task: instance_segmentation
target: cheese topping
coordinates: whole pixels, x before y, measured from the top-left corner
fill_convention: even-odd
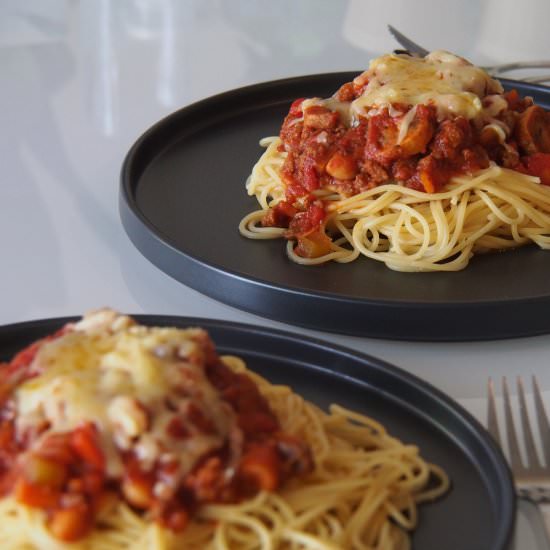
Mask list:
[[[371,107],[387,106],[394,102],[412,106],[419,104],[431,104],[435,106],[440,120],[451,116],[462,116],[468,119],[474,119],[482,114],[484,107],[482,99],[491,94],[501,94],[503,90],[499,82],[491,77],[484,71],[462,58],[443,51],[435,51],[423,58],[392,54],[382,56],[372,61],[368,70],[357,78],[357,82],[369,82],[361,96],[351,103],[351,111],[362,115]]]
[[[46,424],[49,428],[39,436],[44,439],[50,432],[64,432],[72,430],[82,423],[93,418],[102,436],[102,446],[107,458],[107,470],[111,476],[120,475],[121,467],[118,450],[131,450],[152,467],[156,459],[163,459],[163,453],[178,457],[180,475],[185,475],[205,453],[218,449],[231,437],[238,437],[239,433],[234,412],[206,377],[204,367],[206,333],[200,329],[152,328],[135,324],[129,317],[105,310],[87,316],[72,326],[72,330],[42,346],[34,359],[32,370],[41,374],[20,385],[14,394],[17,411],[16,429],[20,435]],[[185,437],[170,437],[170,425],[174,422],[184,423]]]
[[[433,105],[436,109],[438,121],[457,116],[471,120],[480,127],[493,122],[495,116],[507,108],[507,101],[502,95],[503,89],[500,83],[491,77],[483,70],[460,57],[439,49],[422,58],[399,54],[388,54],[373,60],[370,64],[369,69],[354,79],[354,85],[364,88],[360,96],[352,102],[339,101],[334,97],[326,99],[316,98],[306,99],[302,104],[303,111],[312,106],[321,106],[339,113],[342,122],[349,127],[356,124],[358,117],[369,117],[379,114],[386,108],[392,118],[398,119],[399,129],[398,144],[403,140],[414,117],[415,107],[420,104]],[[502,128],[505,133],[509,133],[509,128]],[[396,109],[395,104],[402,108]]]

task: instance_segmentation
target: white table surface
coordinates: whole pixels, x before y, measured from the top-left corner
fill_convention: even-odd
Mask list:
[[[424,379],[454,398],[482,421],[485,415],[485,389],[488,376],[536,374],[544,390],[550,390],[550,335],[500,341],[465,343],[410,343],[341,336],[295,328],[234,309],[182,285],[160,271],[134,248],[120,223],[117,204],[120,166],[127,150],[146,128],[174,110],[210,95],[247,84],[289,76],[366,68],[370,58],[397,47],[385,28],[389,22],[430,49],[446,48],[479,63],[550,57],[549,0],[523,0],[520,17],[516,17],[511,0],[464,1],[314,0],[157,0],[1,0],[0,5],[0,247],[2,262],[0,273],[0,324],[76,314],[105,305],[130,313],[172,314],[225,319],[303,332],[380,357]],[[529,521],[521,519],[522,550],[537,549]]]

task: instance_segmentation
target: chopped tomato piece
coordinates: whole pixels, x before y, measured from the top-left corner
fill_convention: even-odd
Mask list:
[[[550,186],[550,154],[546,153],[536,153],[524,159],[527,173],[539,177],[542,184]]]
[[[78,427],[71,433],[70,444],[75,453],[85,461],[96,468],[102,470],[105,468],[105,457],[100,445],[97,429],[93,423],[88,422]]]
[[[508,104],[510,110],[518,112],[522,112],[533,103],[530,98],[522,98],[516,89],[514,89],[505,93],[504,96]]]
[[[267,433],[276,431],[278,427],[277,420],[273,418],[272,414],[263,412],[259,412],[252,415],[247,412],[246,414],[240,414],[238,417],[238,424],[245,434],[253,435],[256,433]]]
[[[283,202],[278,203],[275,208],[281,212],[286,216],[289,218],[293,217],[297,212],[296,208],[286,201],[281,201]]]
[[[356,90],[354,85],[351,81],[342,85],[338,91],[336,92],[335,97],[338,101],[345,102],[349,102],[356,98],[355,93]]]
[[[75,460],[75,455],[70,444],[70,433],[51,433],[41,443],[39,448],[36,450],[36,454],[41,457],[47,459],[63,464],[68,465],[72,464]]]
[[[15,431],[14,426],[12,421],[7,420],[3,420],[0,424],[0,450],[6,451],[14,446],[15,442]]]
[[[518,120],[515,130],[515,135],[519,145],[525,154],[530,155],[537,153],[550,153],[550,113],[546,112],[541,106],[532,105],[521,114]]]
[[[65,508],[59,508],[53,511],[48,524],[50,530],[54,537],[67,542],[75,541],[81,538],[91,529],[93,522],[93,516],[88,506],[85,502],[81,502],[73,506]]]
[[[386,164],[400,157],[400,153],[397,144],[399,130],[395,120],[390,116],[386,110],[380,114],[373,116],[368,124],[367,137],[367,141],[365,149],[365,158]]]
[[[297,117],[302,116],[302,104],[305,98],[298,98],[292,103],[288,114],[293,117]]]
[[[314,160],[308,157],[304,163],[302,170],[302,174],[303,178],[301,183],[308,193],[319,188],[319,184],[320,182],[318,172],[317,174],[316,164]]]
[[[305,211],[297,213],[290,223],[287,237],[294,237],[298,236],[300,237],[308,235],[317,230],[325,219],[325,212],[323,206],[314,201]]]
[[[249,478],[253,479],[260,489],[270,491],[276,490],[280,483],[279,472],[281,468],[279,456],[276,449],[271,446],[258,446],[251,449],[242,458],[240,466],[240,473]]]
[[[136,459],[132,459],[126,466],[126,470],[121,487],[122,493],[127,501],[133,506],[140,509],[148,509],[154,502],[153,488],[155,481],[154,473],[141,470],[139,463]]]
[[[325,212],[323,206],[319,203],[314,203],[310,205],[307,211],[310,226],[314,228],[320,225],[324,221],[325,217]]]
[[[14,495],[16,500],[28,506],[48,509],[56,507],[58,504],[61,494],[59,489],[50,485],[36,484],[30,482],[21,476],[15,486]]]

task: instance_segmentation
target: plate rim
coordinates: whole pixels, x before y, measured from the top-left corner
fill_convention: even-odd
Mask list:
[[[342,330],[301,320],[293,320],[291,316],[273,316],[263,308],[254,307],[239,300],[224,298],[219,291],[209,291],[202,282],[177,274],[188,270],[170,268],[175,258],[180,258],[187,268],[205,271],[209,277],[230,278],[232,285],[251,285],[256,292],[264,292],[269,298],[280,293],[312,301],[319,300],[332,303],[337,308],[356,306],[366,310],[379,309],[407,309],[421,311],[434,315],[443,310],[473,312],[480,309],[500,309],[503,305],[507,307],[540,308],[542,303],[550,307],[550,291],[529,296],[485,297],[459,300],[423,301],[420,297],[407,298],[348,296],[325,289],[301,288],[279,281],[271,281],[254,274],[245,274],[178,247],[170,236],[154,225],[138,205],[135,192],[139,185],[139,173],[136,180],[133,171],[144,172],[135,167],[141,163],[139,159],[150,140],[160,132],[167,132],[167,127],[221,102],[234,101],[271,89],[277,90],[281,87],[315,83],[316,80],[335,79],[345,81],[361,71],[335,71],[263,81],[232,89],[201,99],[178,109],[158,120],[141,134],[126,153],[120,171],[119,198],[119,212],[123,227],[134,246],[154,265],[181,283],[226,304],[261,316],[304,327],[348,334],[404,340],[443,341],[468,341],[498,339],[514,337],[533,336],[550,332],[550,322],[540,327],[522,326],[519,322],[517,328],[508,332],[487,328],[487,334],[444,334],[437,336],[429,334],[392,334],[388,331],[377,332],[373,329]],[[550,99],[550,87],[508,79],[498,79],[505,84],[520,88],[523,92],[542,94]],[[262,104],[252,103],[249,110],[259,109]],[[178,140],[186,136],[183,132],[178,134]],[[145,167],[155,160],[150,159],[145,163]],[[249,198],[243,192],[243,200]]]

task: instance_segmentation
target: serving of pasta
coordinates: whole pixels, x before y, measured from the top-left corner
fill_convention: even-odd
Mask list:
[[[410,549],[410,534],[418,524],[418,504],[441,497],[449,488],[449,478],[441,468],[425,461],[414,444],[400,442],[375,420],[334,404],[325,412],[283,385],[274,385],[250,370],[238,356],[220,356],[208,334],[203,329],[144,326],[127,316],[105,308],[89,314],[25,348],[0,368],[0,548],[7,550],[90,549],[113,550],[132,549],[303,550]]]
[[[423,58],[402,54],[384,55],[370,62],[369,69],[341,87],[331,98],[296,99],[290,108],[278,135],[260,140],[267,149],[254,167],[246,185],[248,195],[255,196],[261,208],[245,216],[238,227],[243,236],[253,239],[287,238],[287,257],[304,266],[334,261],[346,264],[362,256],[386,263],[389,268],[401,271],[457,271],[465,268],[474,254],[510,249],[533,243],[544,249],[550,248],[550,113],[515,91],[504,92],[501,83],[462,58],[444,51],[435,51]]]

